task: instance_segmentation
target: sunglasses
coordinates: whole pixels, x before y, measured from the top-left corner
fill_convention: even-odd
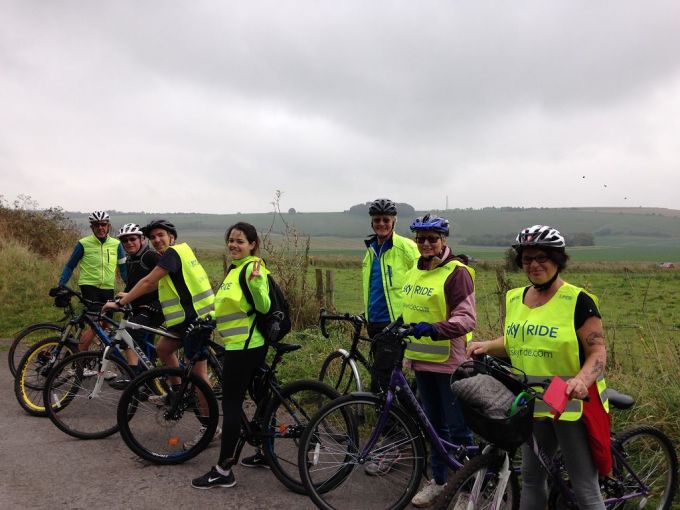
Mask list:
[[[392,220],[391,217],[373,217],[372,219],[372,223],[377,224],[382,223],[387,224],[391,223]]]
[[[415,238],[415,242],[418,244],[423,244],[427,241],[431,245],[441,241],[441,236],[419,236]]]
[[[133,242],[140,238],[136,236],[130,236],[120,240],[124,244],[129,242]]]
[[[531,257],[532,256],[523,256],[521,260],[522,264],[527,266],[529,265],[534,261],[535,261],[540,264],[542,264],[549,260],[549,256],[542,254],[544,255],[539,255]]]
[[[107,222],[96,222],[91,224],[92,227],[106,227],[110,224]]]

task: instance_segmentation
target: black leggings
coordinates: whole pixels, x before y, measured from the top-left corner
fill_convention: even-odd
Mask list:
[[[251,349],[239,350],[227,350],[223,361],[223,379],[222,383],[223,395],[222,403],[223,417],[221,448],[218,464],[223,468],[228,469],[235,463],[235,451],[240,432],[241,422],[241,411],[246,392],[251,382],[254,372],[264,361],[267,351],[267,345]]]

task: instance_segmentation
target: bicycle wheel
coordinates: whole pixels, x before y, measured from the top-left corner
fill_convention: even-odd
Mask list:
[[[511,469],[508,480],[502,494],[497,494],[499,490],[499,470],[505,457],[496,453],[490,453],[476,456],[467,461],[460,470],[450,477],[442,495],[436,501],[434,507],[439,510],[497,510],[514,510],[519,508],[520,489],[517,474]],[[498,498],[499,506],[494,506],[494,498]]]
[[[14,381],[15,396],[23,409],[33,416],[46,416],[43,398],[43,390],[47,377],[54,366],[63,359],[73,354],[75,347],[68,344],[62,344],[60,337],[52,337],[40,341],[30,348],[22,359],[17,368],[17,376]]]
[[[298,450],[303,431],[313,415],[323,406],[341,395],[329,386],[318,381],[308,380],[301,380],[285,385],[280,391],[280,396],[275,394],[269,403],[262,420],[265,436],[263,442],[263,452],[274,474],[288,489],[303,494],[305,490],[300,479],[298,464]]]
[[[36,323],[25,328],[15,335],[14,339],[8,351],[8,363],[10,371],[13,377],[16,377],[17,372],[17,368],[21,360],[30,348],[39,341],[49,337],[53,337],[64,329],[61,323],[46,322],[44,323]]]
[[[46,410],[48,416],[55,426],[67,434],[80,439],[100,439],[118,432],[117,415],[117,407],[122,391],[110,387],[109,381],[133,378],[133,373],[129,366],[109,351],[105,360],[103,352],[85,351],[74,355],[60,362],[50,373],[45,384],[43,399],[51,404]]]
[[[117,416],[121,436],[128,447],[141,458],[156,464],[176,464],[191,459],[207,447],[214,435],[219,421],[219,410],[217,401],[208,383],[193,373],[186,374],[183,369],[163,367],[145,372],[135,378],[124,392],[118,405]],[[170,377],[179,379],[179,384],[173,387],[170,383]],[[204,410],[199,412],[201,399],[205,402]],[[155,388],[162,388],[161,393]]]
[[[298,460],[302,482],[308,494],[317,506],[324,509],[339,508],[355,509],[386,508],[404,508],[417,491],[424,465],[425,451],[423,440],[416,423],[399,407],[393,404],[386,419],[386,424],[371,448],[364,454],[381,414],[383,402],[378,396],[354,394],[341,397],[323,407],[311,420],[302,437]]]
[[[322,365],[319,375],[319,380],[329,385],[342,394],[347,394],[355,391],[359,391],[359,387],[353,364],[347,354],[340,351],[334,351],[327,356]]]
[[[677,487],[678,465],[677,455],[670,439],[662,431],[650,426],[637,426],[617,433],[617,440],[612,443],[612,449],[616,448],[621,455],[622,459],[614,453],[614,476],[620,484],[622,495],[605,494],[608,499],[614,496],[624,497],[629,500],[628,506],[632,504],[637,507],[641,507],[644,501],[646,509],[665,510],[671,508]],[[645,494],[636,499],[630,499],[631,494],[640,494],[641,488],[636,478],[640,480],[645,486]],[[623,508],[623,502],[620,506],[612,506],[612,508]]]

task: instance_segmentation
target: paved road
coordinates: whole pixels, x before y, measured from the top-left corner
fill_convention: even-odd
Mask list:
[[[207,472],[217,459],[219,449],[215,445],[185,464],[174,466],[157,466],[141,461],[129,451],[118,435],[95,441],[81,441],[66,435],[53,426],[48,419],[29,416],[21,409],[14,396],[12,376],[7,368],[6,351],[0,353],[0,462],[0,509],[63,509],[86,510],[167,508],[250,509],[301,509],[314,508],[309,499],[287,491],[268,470],[235,467],[237,485],[232,488],[218,488],[200,491],[190,487],[190,479]],[[249,455],[253,450],[247,447],[243,454]]]

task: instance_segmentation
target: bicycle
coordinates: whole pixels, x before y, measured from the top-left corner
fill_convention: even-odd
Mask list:
[[[361,335],[362,329],[367,324],[363,315],[352,315],[348,313],[337,315],[328,314],[325,309],[320,309],[319,324],[322,335],[326,338],[331,338],[325,325],[329,321],[338,321],[351,323],[352,329],[352,342],[349,350],[340,348],[330,353],[323,361],[319,375],[319,380],[332,386],[342,394],[346,394],[355,391],[364,391],[360,368],[362,365],[366,372],[371,373],[372,364],[362,353],[359,348],[359,341],[373,342],[370,338]]]
[[[28,350],[34,346],[39,341],[62,333],[64,329],[68,325],[69,318],[73,316],[72,310],[65,309],[63,317],[54,321],[35,323],[25,327],[14,336],[12,343],[9,348],[7,357],[9,369],[13,377],[16,377],[18,365]]]
[[[117,417],[121,435],[127,446],[142,459],[157,464],[179,464],[194,457],[207,447],[213,437],[219,421],[219,413],[217,400],[210,386],[191,371],[196,359],[190,359],[184,368],[156,368],[138,376],[124,392],[118,405]],[[300,493],[304,490],[299,479],[297,464],[298,442],[309,419],[322,405],[338,397],[339,393],[328,385],[312,380],[301,380],[281,385],[276,376],[277,367],[285,355],[302,348],[295,344],[276,343],[269,346],[274,353],[271,365],[263,364],[256,373],[249,392],[256,405],[251,418],[246,415],[246,408],[251,407],[247,402],[241,412],[242,428],[235,455],[237,461],[246,443],[262,450],[273,473],[288,489]],[[198,339],[212,348],[208,352],[224,353],[224,348],[207,337]],[[146,397],[144,393],[155,386],[164,389],[153,397]],[[205,402],[202,413],[197,412],[201,406],[197,403],[196,395]],[[169,382],[172,377],[180,380],[173,386]],[[221,371],[218,376],[221,383]]]
[[[399,355],[395,361],[387,391],[379,394],[358,392],[341,397],[323,407],[311,420],[301,440],[298,463],[303,484],[313,502],[320,508],[403,508],[407,506],[419,487],[426,460],[425,438],[446,459],[450,469],[459,470],[471,455],[479,454],[479,447],[452,444],[439,437],[409,386],[401,368],[406,342],[405,338],[411,334],[411,328],[396,320],[374,338],[374,342],[384,342],[397,347]],[[510,488],[518,490],[516,476]],[[399,403],[394,397],[399,388]],[[369,463],[377,469],[366,468]]]
[[[34,416],[46,416],[43,400],[43,392],[46,379],[50,371],[58,362],[71,355],[78,352],[80,336],[88,323],[86,317],[92,318],[97,317],[96,313],[88,311],[87,305],[98,304],[86,300],[78,293],[65,287],[51,289],[49,295],[54,298],[54,303],[56,307],[64,308],[67,321],[59,330],[59,335],[49,337],[37,342],[28,348],[18,365],[14,383],[15,396],[23,409],[28,413]],[[76,312],[71,302],[72,297],[77,297],[84,306],[80,311]],[[48,331],[57,332],[45,323],[40,323],[33,331]],[[15,340],[16,351],[22,344]],[[24,335],[22,339],[27,339],[29,335]],[[29,326],[25,331],[33,327]]]
[[[109,382],[115,380],[132,380],[135,376],[120,348],[124,345],[136,352],[139,360],[138,370],[147,371],[155,368],[155,349],[152,341],[155,335],[160,335],[170,338],[179,338],[162,327],[156,328],[136,323],[129,320],[132,310],[129,306],[123,309],[123,318],[117,322],[101,313],[94,320],[87,316],[86,321],[93,329],[104,346],[103,351],[91,351],[81,352],[64,359],[52,369],[48,376],[43,389],[43,401],[46,405],[46,413],[55,426],[67,434],[80,439],[100,439],[118,432],[117,407],[121,391]],[[147,333],[139,344],[133,339],[128,330],[140,330]],[[115,333],[110,338],[100,324],[101,321],[115,327]],[[215,363],[215,370],[219,370],[219,364]]]
[[[548,509],[574,509],[578,508],[561,455],[557,454],[551,459],[545,453],[530,430],[533,417],[533,406],[526,406],[523,415],[511,425],[516,429],[520,420],[528,423],[528,435],[524,432],[515,438],[514,444],[503,444],[503,431],[511,418],[504,420],[490,420],[462,401],[467,423],[476,432],[490,441],[483,455],[471,459],[449,482],[437,505],[439,509],[493,510],[506,507],[502,496],[507,475],[517,469],[513,464],[512,449],[522,443],[521,436],[525,436],[547,473],[550,484]],[[601,489],[605,506],[609,509],[621,509],[630,505],[661,510],[670,509],[677,486],[678,461],[672,442],[658,429],[645,425],[632,427],[620,432],[612,432],[611,443],[613,466],[613,478],[601,479]],[[467,367],[507,381],[510,377],[519,383],[520,388],[514,387],[530,400],[541,399],[541,393],[534,389],[535,382],[529,384],[525,376],[505,363],[489,356],[484,356],[481,361],[466,362]],[[629,410],[635,403],[633,398],[608,388],[607,392],[610,408]],[[544,388],[548,382],[538,385]]]

